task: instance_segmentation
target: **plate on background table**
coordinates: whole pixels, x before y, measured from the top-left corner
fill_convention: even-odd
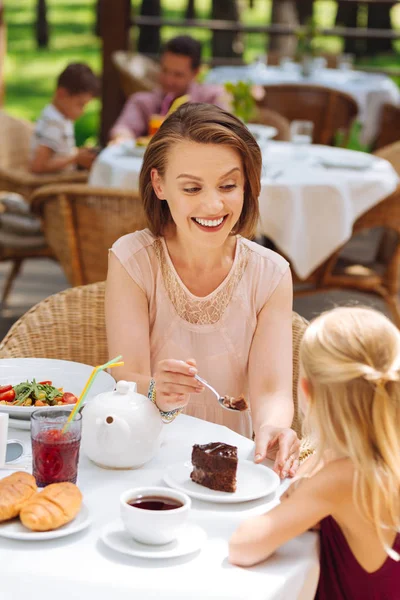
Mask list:
[[[223,503],[239,503],[258,499],[266,496],[276,491],[280,484],[280,478],[273,470],[263,465],[253,463],[253,461],[239,460],[237,471],[237,490],[233,493],[223,492],[210,489],[193,482],[190,478],[190,474],[193,468],[191,462],[181,462],[170,465],[166,470],[163,477],[165,483],[171,487],[179,490],[194,498],[210,502]]]
[[[247,123],[247,127],[258,143],[261,143],[268,140],[273,138],[277,135],[278,131],[275,127],[265,125],[256,123]]]
[[[91,522],[89,511],[85,504],[82,504],[81,510],[74,520],[67,524],[55,530],[43,532],[38,532],[32,531],[23,526],[21,522],[18,518],[0,524],[0,537],[17,540],[28,541],[39,541],[64,537],[81,531],[89,526]]]
[[[121,520],[117,520],[104,527],[101,533],[101,540],[110,548],[121,553],[142,558],[159,559],[173,558],[193,553],[200,549],[206,540],[207,536],[204,530],[200,527],[194,524],[189,523],[183,526],[178,534],[177,539],[167,544],[159,545],[149,545],[140,543],[133,539],[131,535],[126,530]]]
[[[70,392],[79,397],[89,377],[93,370],[92,366],[76,362],[53,359],[37,358],[0,359],[0,386],[9,384],[14,385],[35,379],[37,382],[51,380],[54,387],[62,387],[65,392]],[[97,376],[85,400],[89,400],[98,394],[104,392],[112,391],[116,385],[113,376],[102,370]],[[39,407],[32,407],[14,406],[10,404],[0,404],[0,412],[7,412],[12,419],[18,419],[29,421],[33,411]],[[50,407],[49,409],[73,410],[74,404]]]

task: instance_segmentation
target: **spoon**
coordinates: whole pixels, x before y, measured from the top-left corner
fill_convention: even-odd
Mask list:
[[[224,398],[220,396],[216,390],[205,380],[198,375],[195,375],[194,378],[208,388],[216,397],[219,403],[225,410],[232,411],[236,413],[240,412],[236,409],[235,409],[228,407],[224,404]]]

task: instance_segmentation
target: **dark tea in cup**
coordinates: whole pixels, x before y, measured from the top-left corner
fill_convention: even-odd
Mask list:
[[[128,500],[127,504],[133,507],[147,510],[158,511],[163,511],[176,509],[182,507],[183,503],[175,498],[158,496],[139,496],[139,497]]]

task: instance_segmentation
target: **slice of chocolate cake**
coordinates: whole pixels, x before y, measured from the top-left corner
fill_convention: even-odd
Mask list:
[[[190,476],[193,481],[211,489],[231,493],[236,491],[236,475],[238,460],[237,451],[237,447],[219,442],[215,442],[203,445],[194,445],[192,451],[192,463],[194,468]]]
[[[248,410],[248,404],[246,400],[243,395],[242,395],[237,398],[232,397],[228,396],[224,396],[223,401],[224,406],[235,410],[240,411]]]

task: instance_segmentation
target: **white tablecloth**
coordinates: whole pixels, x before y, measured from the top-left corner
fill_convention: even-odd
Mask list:
[[[367,144],[373,142],[378,132],[381,108],[384,103],[400,104],[400,90],[393,80],[383,74],[372,74],[359,71],[347,71],[335,69],[320,69],[308,78],[303,76],[298,65],[292,65],[288,70],[272,66],[268,67],[262,64],[227,67],[217,67],[209,71],[206,78],[206,83],[223,83],[227,81],[235,82],[242,80],[261,85],[269,85],[285,83],[302,83],[320,85],[336,89],[347,93],[354,97],[359,106],[359,119],[363,125],[362,142]]]
[[[305,157],[300,157],[293,144],[282,142],[269,142],[263,149],[263,170],[262,187],[259,200],[261,217],[259,232],[272,239],[276,245],[290,260],[293,268],[299,277],[304,279],[334,251],[351,237],[353,223],[360,215],[393,191],[397,185],[398,177],[391,165],[383,159],[347,150],[315,145],[307,147]],[[104,150],[93,165],[89,181],[92,186],[115,187],[137,190],[142,158],[127,154],[123,147],[111,146]],[[327,168],[318,163],[320,159],[339,161],[345,164],[355,160],[370,160],[369,168],[362,170],[347,168]]]
[[[162,474],[166,466],[172,463],[190,459],[192,444],[222,441],[239,446],[239,458],[252,458],[254,443],[226,428],[183,415],[172,424],[165,427],[165,438],[157,457],[140,469],[124,471],[104,470],[94,465],[83,455],[80,460],[78,483],[91,514],[93,522],[89,529],[77,534],[51,541],[37,542],[10,541],[0,538],[0,600],[69,600],[73,597],[91,600],[120,600],[168,598],[172,600],[202,600],[206,598],[224,600],[313,600],[319,571],[317,534],[309,532],[283,546],[264,564],[248,569],[234,567],[227,562],[228,539],[241,520],[249,515],[263,513],[277,503],[277,497],[269,497],[248,503],[221,505],[193,500],[191,519],[206,530],[208,538],[202,550],[190,556],[162,561],[136,558],[120,554],[109,549],[98,539],[103,526],[119,517],[119,495],[126,489],[143,485],[163,485]],[[10,430],[10,437],[24,440],[29,448],[29,432]],[[10,473],[0,470],[0,478]]]

